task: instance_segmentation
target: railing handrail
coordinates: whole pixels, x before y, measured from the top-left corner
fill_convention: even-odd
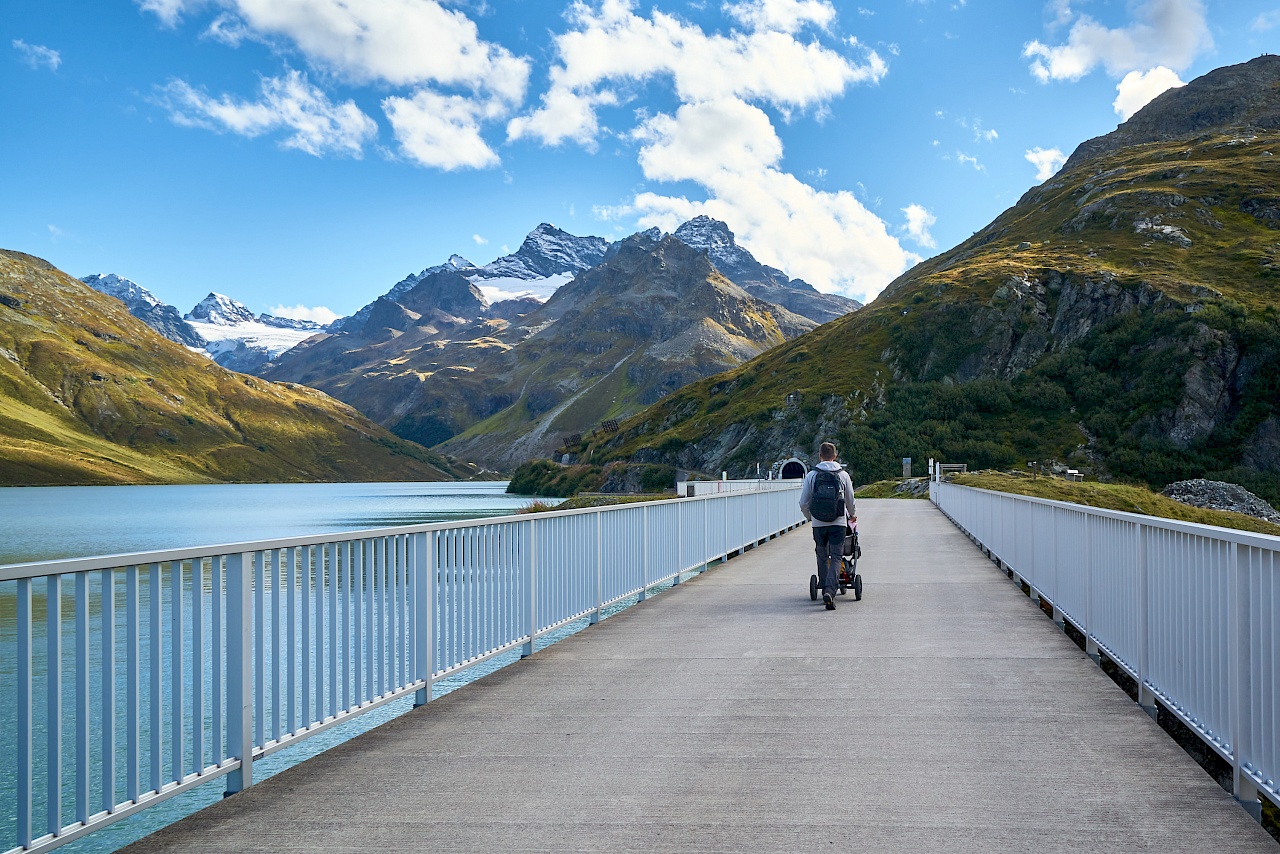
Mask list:
[[[598,507],[348,531],[216,545],[0,566],[0,581],[13,590],[14,697],[12,751],[0,751],[0,764],[13,763],[15,792],[12,822],[17,845],[4,854],[40,854],[199,785],[225,778],[230,793],[252,784],[255,761],[398,699],[412,696],[415,706],[431,701],[434,685],[507,653],[531,656],[542,641],[578,620],[597,622],[626,600],[643,601],[652,591],[801,525],[794,485]],[[62,785],[73,774],[74,790]]]
[[[1253,532],[1203,523],[1172,519],[1128,511],[1122,511],[1065,501],[969,486],[941,481],[948,486],[999,496],[1005,496],[1033,503],[1053,506],[1124,521],[1139,522],[1145,526],[1211,537],[1257,548],[1280,549],[1280,536]]]
[[[340,531],[269,539],[126,553],[55,559],[0,565],[0,582],[58,574],[222,556],[233,554],[368,539],[374,537],[393,536],[469,528],[479,525],[507,523],[528,519],[532,514],[519,513],[503,516]],[[623,504],[562,510],[539,511],[536,516],[542,519],[622,510],[646,502],[631,502]],[[719,498],[728,493],[714,494],[686,497],[655,498],[655,502],[692,502]],[[797,479],[792,488],[798,489],[801,484]]]

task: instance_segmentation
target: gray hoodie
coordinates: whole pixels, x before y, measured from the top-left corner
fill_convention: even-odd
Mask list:
[[[847,515],[855,515],[855,502],[853,486],[850,477],[840,464],[834,461],[822,461],[812,470],[805,477],[799,502],[800,508],[805,517],[810,521],[813,527],[823,527],[841,525],[845,525],[845,520],[839,519],[830,522],[815,519],[810,512],[810,504],[813,498],[814,482],[817,470],[838,472],[842,487]]]

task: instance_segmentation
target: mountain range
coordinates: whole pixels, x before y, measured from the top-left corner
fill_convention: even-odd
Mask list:
[[[361,310],[338,333],[314,337],[280,357],[262,376],[311,385],[343,399],[402,436],[502,470],[558,448],[565,438],[630,414],[694,380],[735,365],[817,325],[816,321],[754,296],[719,272],[710,254],[652,229],[606,247],[602,260],[557,289],[546,302],[504,300],[490,304],[476,281],[461,264],[425,270],[408,289],[399,288]],[[708,221],[700,233],[724,237],[718,249],[736,252],[742,269],[768,271],[737,246],[726,226]],[[751,285],[785,290],[785,276],[763,272]],[[857,303],[832,296],[820,308],[831,312]],[[531,268],[534,275],[564,267],[564,263]],[[793,290],[824,297],[802,283]]]
[[[968,240],[904,273],[867,307],[817,328],[725,373],[691,384],[622,424],[620,433],[574,447],[573,459],[626,460],[741,475],[794,454],[812,459],[821,440],[834,439],[860,482],[900,473],[902,457],[964,462],[973,467],[1021,467],[1026,461],[1057,461],[1099,476],[1153,484],[1205,476],[1239,483],[1272,501],[1280,499],[1280,174],[1280,57],[1265,55],[1243,64],[1219,69],[1159,96],[1112,133],[1081,144],[1061,170]]]
[[[391,434],[346,405],[310,388],[269,382],[227,370],[181,344],[166,339],[112,298],[32,256],[0,249],[0,482],[7,484],[159,483],[228,481],[437,480],[471,476],[477,472]],[[156,304],[153,319],[174,320]],[[128,288],[120,281],[101,285]],[[145,303],[146,292],[133,294]],[[198,322],[213,323],[213,314]]]

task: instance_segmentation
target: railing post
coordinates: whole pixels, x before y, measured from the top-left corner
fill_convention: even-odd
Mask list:
[[[1250,599],[1251,584],[1248,547],[1241,544],[1233,544],[1229,590],[1228,625],[1228,657],[1229,663],[1228,690],[1232,736],[1233,796],[1255,820],[1261,820],[1261,804],[1257,786],[1244,767],[1252,750],[1251,736],[1252,724],[1252,681]]]
[[[227,752],[240,759],[240,767],[228,774],[226,795],[245,790],[253,781],[253,640],[251,566],[253,559],[252,553],[236,553],[226,556],[227,631],[226,635],[227,723]]]
[[[1139,522],[1137,526],[1138,546],[1138,570],[1139,574],[1138,595],[1139,652],[1138,671],[1138,702],[1143,709],[1155,719],[1159,715],[1154,692],[1147,686],[1150,664],[1150,643],[1149,639],[1150,627],[1150,597],[1148,556],[1146,526]]]
[[[537,625],[537,522],[532,518],[527,521],[528,531],[524,559],[524,572],[527,594],[528,640],[522,648],[521,657],[526,658],[534,654],[536,645]]]
[[[642,578],[642,582],[638,597],[639,602],[645,601],[647,597],[649,574],[649,542],[651,535],[651,531],[649,523],[649,507],[647,501],[642,507]]]
[[[1093,514],[1085,511],[1085,553],[1083,562],[1085,574],[1086,591],[1084,625],[1085,643],[1085,652],[1096,664],[1100,664],[1100,651],[1094,633],[1093,579],[1094,573],[1093,548]]]
[[[433,535],[429,533],[414,534],[413,544],[414,554],[414,579],[417,671],[414,679],[425,681],[425,685],[415,693],[414,706],[426,705],[432,698],[432,681],[435,659],[434,601],[436,582],[436,574],[434,564],[434,549],[430,547]]]
[[[589,619],[589,624],[593,625],[599,622],[601,618],[602,588],[603,560],[603,537],[602,522],[603,512],[598,510],[595,514],[596,526],[596,561],[595,584],[595,608]]]
[[[676,556],[677,572],[672,581],[672,587],[681,584],[681,575],[684,565],[684,553],[685,549],[683,537],[683,517],[685,514],[683,507],[688,505],[680,501],[680,496],[677,496],[677,500],[675,504],[676,512],[676,541],[677,545],[676,552]]]

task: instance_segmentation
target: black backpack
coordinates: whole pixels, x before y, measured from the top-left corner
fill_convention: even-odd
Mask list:
[[[825,522],[833,522],[844,517],[845,511],[841,479],[839,473],[816,469],[813,485],[813,493],[810,504],[810,511],[815,519]]]

